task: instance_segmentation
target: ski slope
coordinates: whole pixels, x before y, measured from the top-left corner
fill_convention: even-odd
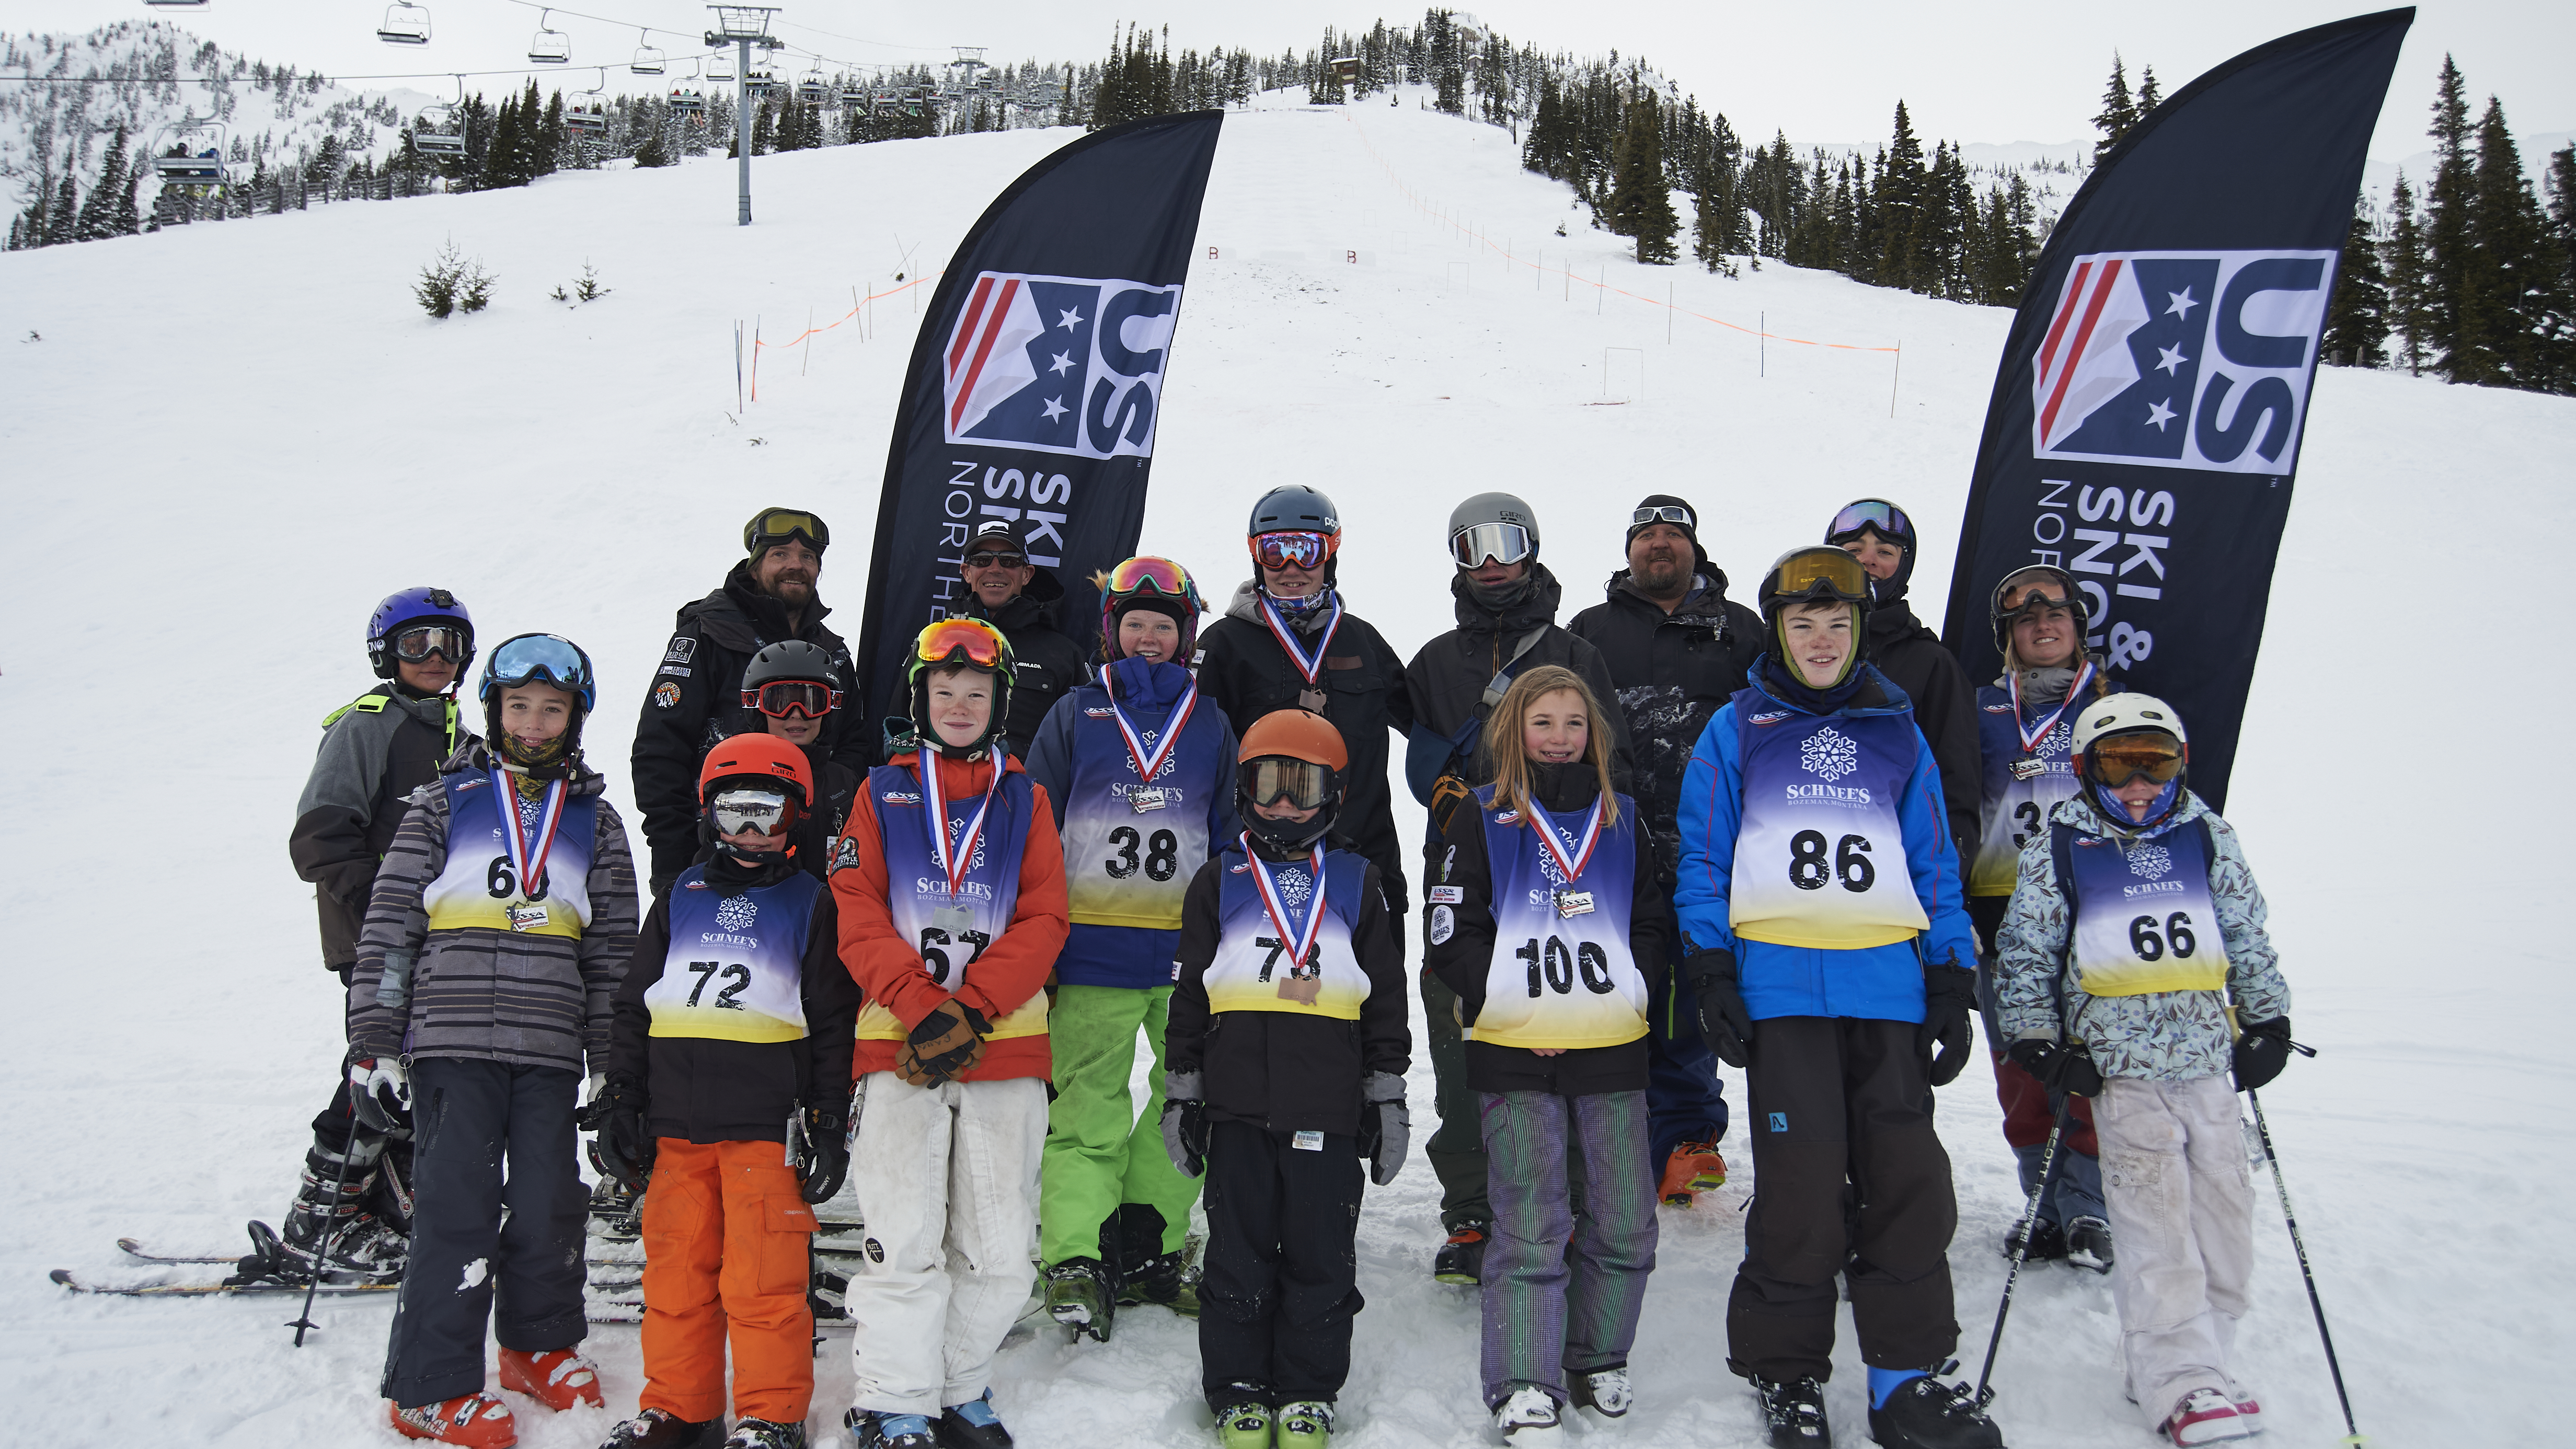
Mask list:
[[[21,1444],[394,1445],[376,1393],[388,1307],[323,1301],[316,1338],[291,1350],[282,1302],[72,1299],[44,1271],[114,1268],[119,1234],[196,1251],[238,1251],[244,1219],[279,1220],[339,1052],[338,1001],[283,845],[323,715],[368,685],[360,643],[366,611],[393,586],[440,582],[470,601],[485,641],[544,628],[586,645],[604,678],[587,745],[633,829],[625,752],[674,608],[716,584],[757,506],[812,505],[840,531],[820,584],[853,635],[889,428],[921,293],[901,292],[803,346],[760,349],[757,402],[736,403],[735,321],[774,344],[936,266],[1001,186],[1072,133],[1026,131],[809,151],[755,162],[757,226],[735,227],[730,163],[554,176],[527,190],[367,204],[0,256],[0,792],[0,980],[0,1395]],[[2570,530],[2576,401],[2330,369],[2319,380],[2231,809],[2268,893],[2301,1039],[2319,1046],[2267,1099],[2363,1428],[2381,1445],[2564,1443],[2552,1361],[2576,1335],[2576,1279],[2551,1232],[2571,1185],[2570,951],[2556,914],[2571,860],[2554,757],[2481,754],[2498,703],[2529,729],[2576,711],[2553,627],[2520,620],[2518,564]],[[1493,130],[1397,106],[1259,108],[1226,121],[1173,357],[1144,548],[1183,559],[1221,599],[1245,570],[1239,521],[1260,490],[1291,477],[1328,487],[1344,509],[1346,598],[1404,653],[1451,624],[1441,526],[1459,497],[1503,487],[1533,502],[1570,612],[1598,598],[1637,496],[1684,494],[1738,594],[1849,497],[1891,495],[1933,534],[1913,591],[1933,620],[2007,316],[1773,266],[1734,279],[1632,264]],[[1418,1154],[1361,1220],[1362,1313],[1340,1429],[1352,1449],[1492,1443],[1476,1400],[1476,1298],[1429,1281],[1437,1186]],[[1752,1179],[1740,1125],[1725,1144],[1737,1178],[1690,1212],[1669,1210],[1635,1359],[1639,1409],[1579,1442],[1730,1447],[1762,1442],[1752,1397],[1724,1368],[1723,1310]],[[1191,1326],[1139,1309],[1109,1345],[1066,1346],[1052,1329],[1001,1358],[996,1400],[1026,1447],[1207,1444]],[[2153,1443],[2123,1398],[2107,1281],[2056,1266],[2025,1276],[1997,1372],[1996,1416],[2017,1447]],[[2327,1444],[2342,1428],[2277,1208],[2258,1181],[2259,1304],[2240,1345],[2277,1445]],[[1953,1256],[1966,1372],[1975,1373],[2004,1273],[1992,1246],[2019,1205],[1984,1066],[1941,1096],[1962,1218]],[[611,1410],[520,1416],[530,1449],[594,1446],[642,1386],[635,1328],[595,1330]],[[449,238],[500,279],[488,313],[429,322],[407,289]],[[1843,1444],[1865,1443],[1863,1376],[1846,1327],[1829,1396]],[[850,1374],[840,1336],[822,1352],[813,1430],[834,1445]],[[611,293],[583,307],[545,299],[588,261]],[[1417,1145],[1433,1127],[1428,1063],[1414,1072]]]

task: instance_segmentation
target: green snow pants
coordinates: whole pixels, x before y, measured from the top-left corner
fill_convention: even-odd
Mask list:
[[[1125,1203],[1153,1208],[1160,1217],[1160,1253],[1180,1251],[1201,1185],[1171,1166],[1161,1133],[1163,1054],[1171,987],[1136,989],[1068,984],[1060,986],[1048,1018],[1055,1095],[1043,1152],[1040,1201],[1040,1257],[1049,1268],[1068,1259],[1103,1257],[1102,1228]],[[1149,1042],[1154,1068],[1140,1117],[1129,1092],[1140,1026]]]

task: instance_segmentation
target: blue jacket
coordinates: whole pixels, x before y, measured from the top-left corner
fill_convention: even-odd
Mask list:
[[[1730,882],[1744,806],[1739,713],[1746,704],[1814,714],[1765,685],[1759,660],[1748,674],[1749,687],[1718,712],[1701,735],[1685,773],[1677,817],[1681,855],[1674,902],[1685,951],[1723,949],[1736,954],[1742,991],[1750,1017],[1821,1016],[1921,1022],[1924,1008],[1923,965],[1926,961],[1972,967],[1977,955],[1973,932],[1964,910],[1959,869],[1935,757],[1917,728],[1915,765],[1901,792],[1898,811],[1908,869],[1930,930],[1912,941],[1845,951],[1739,939],[1730,926]],[[1910,699],[1875,668],[1864,665],[1865,685],[1833,714],[1855,719],[1890,716],[1913,720]]]

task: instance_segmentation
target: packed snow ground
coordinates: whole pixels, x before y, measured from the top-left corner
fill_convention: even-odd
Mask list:
[[[895,394],[917,322],[909,293],[799,349],[764,352],[758,403],[736,409],[733,322],[782,338],[943,255],[1008,179],[1073,133],[1020,132],[805,152],[756,162],[758,226],[735,228],[730,164],[556,177],[528,190],[362,205],[0,257],[0,619],[1,943],[10,991],[0,1049],[0,1387],[17,1443],[394,1444],[377,1396],[387,1305],[324,1301],[319,1336],[291,1350],[284,1302],[73,1299],[44,1270],[120,1272],[115,1237],[234,1252],[246,1218],[278,1219],[338,1054],[338,1002],[283,845],[322,716],[367,685],[358,639],[368,608],[393,586],[437,581],[471,602],[486,640],[547,628],[584,643],[605,679],[587,743],[625,811],[628,734],[675,607],[714,586],[756,506],[813,505],[841,532],[821,583],[852,633]],[[2523,562],[2569,531],[2576,402],[2331,369],[2320,378],[2232,806],[2268,894],[2301,1036],[2325,1054],[2293,1066],[2268,1102],[2364,1429],[2383,1445],[2562,1443],[2555,1354],[2576,1337],[2576,1279],[2552,1232],[2570,1188],[2570,957],[2556,913],[2570,865],[2555,751],[2496,750],[2496,728],[2545,729],[2576,705]],[[1673,490],[1703,507],[1709,549],[1745,597],[1765,563],[1853,495],[1884,492],[1916,509],[1934,538],[1913,590],[1934,621],[2006,316],[1772,266],[1737,280],[1632,265],[1493,131],[1418,111],[1263,109],[1227,120],[1172,366],[1145,548],[1185,560],[1220,598],[1244,572],[1238,520],[1259,490],[1287,478],[1323,483],[1344,508],[1347,598],[1407,653],[1451,622],[1440,527],[1458,497],[1508,487],[1537,506],[1569,613],[1598,598],[1636,496]],[[1428,1281],[1437,1188],[1420,1155],[1361,1221],[1362,1313],[1341,1432],[1354,1449],[1490,1443],[1475,1397],[1475,1296]],[[1669,1210],[1635,1361],[1641,1406],[1601,1444],[1758,1444],[1752,1399],[1723,1368],[1722,1310],[1752,1179],[1740,1129],[1725,1144],[1738,1177],[1692,1211]],[[1205,1445],[1191,1327],[1144,1309],[1106,1346],[1067,1347],[1052,1329],[1002,1357],[996,1398],[1026,1446]],[[2107,1283],[2059,1266],[2026,1277],[1997,1372],[1997,1416],[2016,1446],[2147,1445],[2122,1397]],[[2241,1345],[2278,1445],[2325,1444],[2342,1431],[2278,1211],[2259,1183],[2260,1302]],[[1992,1248],[2018,1204],[1986,1069],[1941,1094],[1962,1216],[1953,1258],[1967,1372],[1975,1372],[2004,1272]],[[595,1445],[642,1385],[635,1328],[596,1331],[611,1411],[521,1416],[531,1449]],[[491,311],[432,324],[409,299],[414,271],[450,238],[500,277]],[[1905,351],[1841,352],[1736,333],[1566,280],[1575,274],[1775,334]],[[1846,1444],[1865,1440],[1861,1375],[1846,1329],[1829,1402]],[[832,1443],[850,1374],[840,1336],[826,1341],[813,1426]],[[1515,267],[1416,210],[1396,181],[1547,268]],[[589,261],[612,292],[577,309],[543,297]],[[1433,1127],[1428,1065],[1414,1072],[1417,1144]]]

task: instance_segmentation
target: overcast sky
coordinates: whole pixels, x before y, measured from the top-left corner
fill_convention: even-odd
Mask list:
[[[2114,50],[2126,57],[2132,81],[2151,63],[2168,92],[2223,59],[2281,34],[2364,11],[2349,0],[2173,0],[2136,11],[2034,3],[1963,4],[1852,0],[1817,7],[1636,0],[1486,0],[1468,9],[1514,40],[1581,54],[1640,54],[1755,140],[1783,131],[1796,143],[1871,142],[1886,136],[1895,100],[1906,99],[1919,135],[1975,142],[2088,140]],[[990,59],[1096,60],[1118,20],[1169,24],[1174,49],[1238,44],[1262,53],[1314,46],[1325,24],[1418,23],[1420,10],[1340,0],[1137,0],[991,0],[950,6],[807,0],[780,8],[778,33],[792,45],[856,63],[945,59],[955,43],[987,45]],[[521,67],[540,11],[503,0],[426,0],[435,35],[428,47],[386,46],[372,32],[386,6],[365,0],[217,0],[196,10],[147,7],[139,0],[0,0],[0,30],[78,32],[114,20],[156,14],[250,56],[344,75]],[[2576,127],[2576,4],[2566,0],[2431,0],[2411,30],[2370,155],[2390,162],[2427,148],[2423,131],[2442,54],[2456,56],[2477,103],[2498,94],[2517,133]],[[575,65],[612,65],[611,86],[620,85],[643,23],[702,33],[709,9],[677,0],[595,0],[576,9],[626,22],[626,27],[555,12],[553,26],[570,34]],[[677,52],[684,40],[664,35],[653,43]],[[598,76],[557,72],[586,86]]]

